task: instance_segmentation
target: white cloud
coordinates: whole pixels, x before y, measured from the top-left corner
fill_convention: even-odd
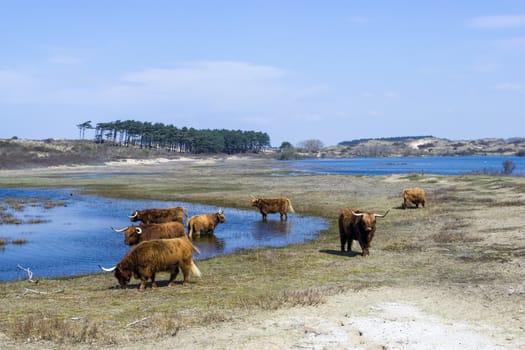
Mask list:
[[[522,93],[525,92],[525,85],[517,83],[502,82],[504,83],[495,84],[495,89],[500,90],[516,92]]]
[[[496,46],[497,46],[503,49],[512,50],[518,50],[525,49],[525,37],[515,37],[511,38],[507,38],[496,41]]]
[[[201,106],[207,104],[216,108],[224,108],[228,109],[236,106],[257,105],[269,100],[276,101],[287,90],[285,78],[285,72],[277,68],[241,62],[196,62],[172,68],[150,68],[140,71],[125,73],[113,84],[105,89],[101,97],[107,101],[116,100],[125,100],[132,104],[139,103],[196,103]]]
[[[472,18],[468,21],[469,26],[476,28],[496,29],[509,28],[516,28],[525,27],[525,15],[497,15],[495,16],[483,16]]]
[[[75,65],[83,63],[84,62],[80,59],[76,57],[63,55],[54,55],[49,58],[49,62],[54,64],[65,65]]]

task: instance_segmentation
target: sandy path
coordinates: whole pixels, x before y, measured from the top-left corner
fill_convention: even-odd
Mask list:
[[[380,349],[461,349],[465,350],[492,349],[525,349],[525,337],[518,338],[505,334],[504,330],[488,324],[465,320],[458,316],[472,317],[468,312],[473,309],[467,301],[451,300],[444,306],[442,298],[446,298],[446,294],[424,289],[403,289],[381,288],[373,291],[348,292],[327,298],[326,302],[320,305],[262,312],[210,327],[194,328],[179,331],[175,336],[158,342],[125,346],[125,349],[179,348],[184,349]],[[454,318],[437,316],[441,308],[452,312]]]

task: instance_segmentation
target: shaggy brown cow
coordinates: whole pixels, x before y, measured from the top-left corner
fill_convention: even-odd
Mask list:
[[[200,271],[193,261],[193,255],[192,250],[199,251],[189,240],[186,236],[178,238],[153,240],[142,242],[132,248],[115,267],[109,268],[99,267],[105,271],[113,271],[121,287],[127,286],[132,276],[141,280],[139,291],[144,291],[147,282],[151,279],[151,284],[152,288],[157,288],[155,277],[156,272],[170,271],[170,277],[168,281],[168,286],[172,286],[180,268],[182,270],[184,278],[183,283],[189,282],[190,271],[197,277],[201,276]]]
[[[202,232],[212,234],[216,226],[220,223],[224,223],[226,219],[221,208],[216,213],[210,214],[204,214],[192,216],[188,221],[188,235],[191,240],[195,233],[198,237]]]
[[[415,204],[416,208],[418,208],[420,203],[424,208],[425,206],[425,202],[426,198],[425,191],[422,189],[417,187],[415,188],[410,188],[404,189],[402,193],[403,199],[402,207],[403,209],[407,208],[410,203],[411,203]]]
[[[345,252],[345,244],[348,243],[348,251],[351,251],[352,244],[353,240],[357,240],[361,246],[362,252],[362,256],[366,256],[369,255],[369,250],[370,244],[374,236],[376,229],[376,218],[386,216],[390,210],[387,210],[383,215],[372,213],[359,211],[354,209],[345,208],[341,210],[339,218],[339,229],[341,245],[341,251]]]
[[[158,223],[163,223],[173,221],[183,223],[183,217],[189,218],[187,210],[183,207],[172,207],[174,208],[158,209],[153,209],[137,210],[129,217],[132,222],[140,221],[145,224]]]
[[[175,222],[170,222],[158,224],[142,224],[138,226],[131,226],[121,229],[117,229],[111,228],[116,232],[124,232],[124,243],[128,245],[135,245],[143,241],[155,239],[163,239],[181,237],[185,235],[185,228],[182,223],[174,221]]]
[[[265,220],[267,219],[267,215],[269,214],[280,213],[280,219],[283,220],[283,215],[286,221],[288,218],[288,212],[294,213],[295,212],[292,206],[291,200],[285,197],[278,198],[252,198],[251,202],[253,207],[257,207],[262,215],[262,219]]]

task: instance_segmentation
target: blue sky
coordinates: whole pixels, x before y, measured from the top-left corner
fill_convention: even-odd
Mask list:
[[[268,132],[274,147],[285,141],[295,144],[308,139],[320,139],[326,146],[350,139],[418,135],[431,135],[457,140],[463,139],[524,137],[525,115],[525,0],[436,1],[299,1],[295,0],[233,1],[108,1],[98,0],[58,1],[0,0],[0,138],[20,137],[29,139],[79,138],[77,124],[90,120],[95,123],[130,119],[206,129],[239,129]]]

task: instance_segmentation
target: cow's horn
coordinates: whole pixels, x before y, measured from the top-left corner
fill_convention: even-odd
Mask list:
[[[139,227],[136,228],[136,233],[140,235],[141,233],[142,235],[142,229]]]
[[[362,216],[365,214],[363,213],[356,213],[353,211],[351,211],[354,216]]]
[[[127,227],[120,229],[116,229],[112,227],[110,228],[115,232],[124,232],[127,228]]]
[[[106,268],[101,265],[98,265],[101,270],[107,272],[113,272],[116,268],[116,266],[114,266],[110,268]]]
[[[137,216],[138,215],[138,211],[136,211],[132,214],[134,215],[129,216],[129,218],[133,218]]]
[[[388,214],[390,210],[388,210],[382,215],[378,214],[374,214],[375,217],[384,217]]]
[[[219,208],[218,211],[219,214],[222,214],[223,212],[222,208]]]

